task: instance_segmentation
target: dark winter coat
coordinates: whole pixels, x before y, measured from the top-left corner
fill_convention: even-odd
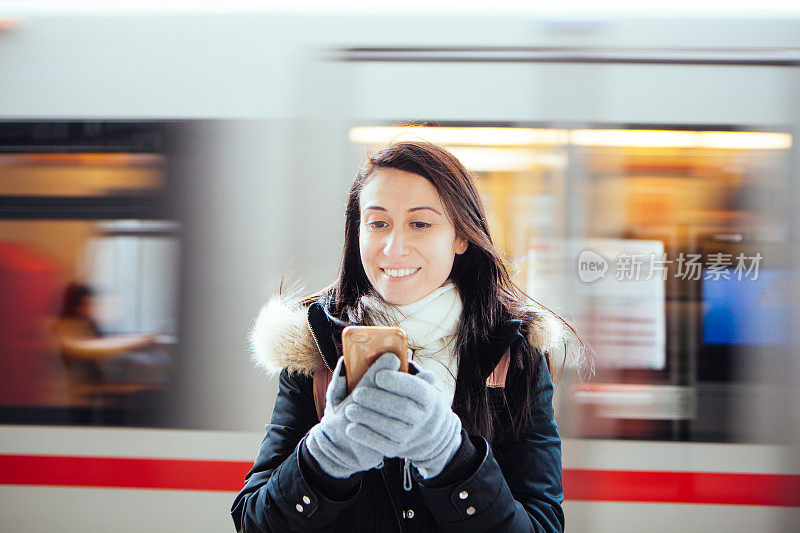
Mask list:
[[[279,372],[279,390],[270,422],[252,470],[246,475],[246,484],[233,503],[231,514],[238,532],[315,531],[346,532],[386,531],[521,532],[563,531],[564,527],[560,441],[552,407],[552,383],[544,358],[539,362],[531,421],[516,440],[488,444],[483,437],[469,436],[457,453],[460,457],[468,447],[472,455],[471,464],[443,473],[432,480],[424,480],[414,471],[410,490],[404,490],[402,459],[385,459],[383,467],[359,473],[349,480],[351,488],[345,495],[324,490],[318,466],[314,467],[302,442],[308,430],[318,422],[312,386],[314,370],[334,367],[339,356],[335,335],[340,332],[317,302],[307,308],[291,307],[275,299],[263,308],[250,335],[253,351],[259,363],[273,373]],[[522,341],[546,351],[557,344],[557,326],[545,319],[539,324],[533,324],[527,339],[519,333],[520,321],[509,321],[501,341],[485,348],[498,360],[509,345],[513,351]],[[498,424],[511,423],[503,388],[488,388],[494,417]],[[514,368],[509,369],[505,387],[514,387]],[[441,478],[448,480],[446,486],[434,483]]]

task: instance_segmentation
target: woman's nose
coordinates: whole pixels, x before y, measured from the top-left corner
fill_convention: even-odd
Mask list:
[[[399,257],[405,255],[407,252],[407,239],[401,230],[394,230],[388,237],[384,246],[384,254],[388,257]]]

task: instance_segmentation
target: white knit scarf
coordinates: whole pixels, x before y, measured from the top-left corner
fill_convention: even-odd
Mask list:
[[[458,362],[455,352],[455,343],[457,330],[463,310],[462,301],[456,286],[448,280],[445,284],[413,303],[398,306],[390,304],[375,296],[363,296],[361,300],[370,321],[374,325],[399,326],[406,332],[409,346],[409,358],[425,370],[432,372],[436,378],[436,385],[448,398],[451,404],[454,396]]]

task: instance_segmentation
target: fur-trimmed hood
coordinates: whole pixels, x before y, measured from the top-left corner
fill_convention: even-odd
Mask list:
[[[325,367],[323,357],[311,332],[308,320],[308,311],[306,307],[295,303],[290,303],[278,296],[274,296],[262,306],[249,333],[249,341],[251,357],[256,366],[263,368],[269,375],[276,375],[285,368],[289,371],[311,376],[314,371]],[[547,354],[564,348],[563,344],[565,338],[563,325],[557,317],[547,311],[541,310],[539,319],[531,325],[528,339],[531,345],[539,348]]]

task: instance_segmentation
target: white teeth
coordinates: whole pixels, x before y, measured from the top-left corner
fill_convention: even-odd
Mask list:
[[[388,269],[383,271],[388,275],[392,277],[403,277],[414,273],[418,269]]]

